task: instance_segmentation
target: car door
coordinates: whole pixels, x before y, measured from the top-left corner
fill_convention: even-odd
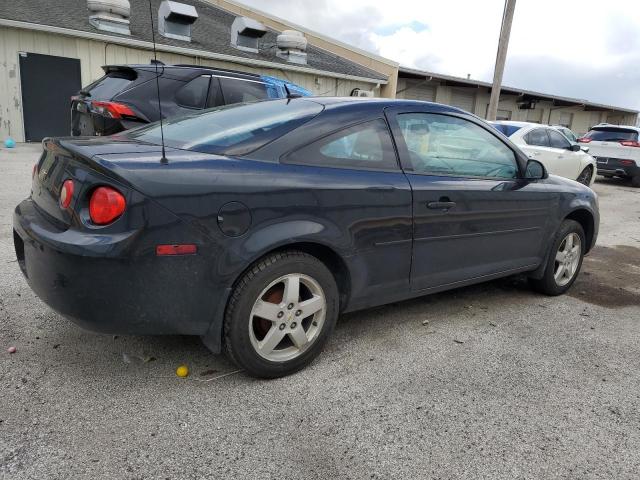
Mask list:
[[[398,108],[387,111],[403,168],[412,188],[414,226],[411,277],[411,289],[426,290],[449,287],[461,283],[533,268],[541,262],[543,255],[543,236],[550,206],[544,182],[521,179],[520,173],[524,168],[524,159],[498,137],[490,127],[468,116],[424,110]]]
[[[335,227],[327,227],[328,233],[342,230],[345,237],[340,243],[346,250],[351,272],[350,304],[362,307],[380,304],[390,301],[409,290],[412,242],[412,197],[409,182],[400,168],[387,123],[383,117],[371,118],[361,117],[353,123],[356,117],[350,116],[350,124],[318,139],[318,130],[327,127],[321,119],[317,128],[312,122],[301,136],[309,135],[312,139],[310,143],[293,151],[280,160],[286,168],[281,175],[311,198],[309,204],[302,203],[289,208],[293,211],[300,211],[300,221],[305,219],[305,209],[312,207],[311,211],[335,223]]]
[[[580,151],[576,152],[571,150],[571,142],[562,134],[554,129],[548,128],[547,132],[549,136],[550,144],[556,155],[553,164],[553,168],[549,168],[550,172],[571,179],[576,179],[580,173],[581,167],[580,158],[582,154]]]

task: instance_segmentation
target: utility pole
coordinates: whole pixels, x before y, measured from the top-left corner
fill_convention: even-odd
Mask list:
[[[491,93],[490,101],[487,114],[487,120],[492,121],[496,120],[500,92],[507,52],[510,34],[515,8],[516,0],[505,0],[505,4],[495,65],[493,83]]]

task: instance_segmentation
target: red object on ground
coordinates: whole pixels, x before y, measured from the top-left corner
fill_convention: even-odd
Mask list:
[[[12,346],[7,349],[8,353],[13,354],[14,352],[15,354],[17,350],[15,346]]]

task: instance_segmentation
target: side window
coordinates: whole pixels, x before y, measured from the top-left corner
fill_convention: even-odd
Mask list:
[[[219,79],[215,76],[211,78],[207,102],[207,108],[211,108],[220,106],[224,105],[224,99],[222,95],[222,91],[220,85]]]
[[[332,167],[390,170],[399,170],[389,131],[386,122],[380,118],[376,120],[356,125],[323,138],[288,155],[285,161],[288,163]]]
[[[176,101],[178,105],[189,108],[202,109],[205,107],[205,103],[209,86],[210,76],[201,76],[192,80],[177,91],[176,96]]]
[[[209,80],[211,77],[205,75],[195,78],[189,82],[176,93],[176,103],[182,107],[202,109],[207,98],[207,92],[209,89]]]
[[[554,130],[550,129],[549,128],[548,132],[550,139],[550,143],[551,147],[555,148],[564,149],[568,149],[571,145],[567,138],[560,133]]]
[[[525,141],[528,145],[537,146],[549,147],[550,145],[548,136],[546,130],[539,128],[540,129],[535,129],[530,132],[524,137]]]
[[[220,78],[225,104],[231,104],[249,102],[263,100],[268,98],[268,93],[265,84],[260,82],[242,80],[230,78]]]
[[[409,152],[410,161],[414,171],[418,173],[471,177],[516,178],[518,170],[515,155],[511,149],[488,131],[470,121],[445,115],[418,113],[398,114],[398,123]]]

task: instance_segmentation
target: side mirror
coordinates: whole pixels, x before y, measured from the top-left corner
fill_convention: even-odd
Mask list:
[[[574,143],[570,145],[569,150],[573,152],[577,152],[581,150],[581,146],[579,144],[575,143]]]
[[[536,160],[528,160],[526,167],[525,178],[531,180],[535,180],[548,178],[548,174],[547,171],[542,163]]]
[[[589,147],[585,146],[581,146],[580,148],[583,152],[588,153],[589,151]]]

